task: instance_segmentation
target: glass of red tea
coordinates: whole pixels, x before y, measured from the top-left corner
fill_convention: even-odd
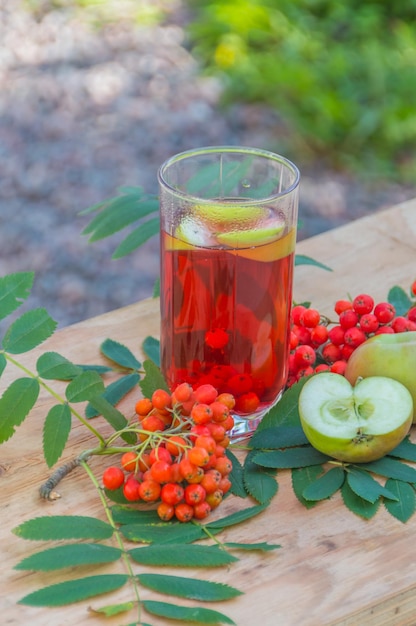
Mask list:
[[[257,426],[262,417],[280,398],[287,382],[288,372],[290,321],[298,204],[299,169],[286,158],[261,149],[225,146],[200,148],[178,154],[167,160],[159,170],[161,230],[161,369],[171,390],[181,383],[188,382],[195,388],[209,382],[221,393],[230,393],[235,396],[233,440],[249,435]]]

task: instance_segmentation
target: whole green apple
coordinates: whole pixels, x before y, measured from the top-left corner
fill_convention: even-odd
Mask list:
[[[376,335],[367,340],[355,349],[348,361],[345,376],[353,386],[359,377],[382,376],[392,378],[402,383],[411,392],[414,408],[413,423],[416,423],[416,331]]]

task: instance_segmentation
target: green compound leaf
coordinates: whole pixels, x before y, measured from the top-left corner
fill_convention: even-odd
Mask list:
[[[300,418],[298,408],[299,395],[304,385],[308,379],[308,377],[303,377],[296,383],[286,390],[282,397],[277,404],[273,406],[263,418],[256,430],[256,434],[265,429],[272,427],[280,427],[285,426],[300,427]]]
[[[410,298],[406,292],[401,287],[396,285],[389,290],[387,298],[389,303],[395,307],[397,317],[398,316],[404,316],[414,303]]]
[[[266,428],[260,431],[256,431],[253,435],[248,445],[252,448],[266,450],[301,446],[309,443],[301,427],[291,426],[283,426],[281,427],[274,427]]]
[[[245,490],[258,502],[262,504],[268,503],[277,492],[278,488],[278,484],[273,475],[266,471],[261,467],[253,462],[253,458],[256,453],[249,453],[246,458],[244,466],[244,472],[243,477]]]
[[[114,562],[120,558],[122,554],[122,550],[114,547],[98,544],[93,544],[84,543],[80,544],[71,544],[50,548],[32,555],[19,562],[14,569],[23,570],[52,571],[82,565],[89,565]]]
[[[298,500],[308,509],[314,507],[317,501],[310,500],[306,500],[303,495],[304,491],[322,475],[323,467],[319,465],[313,466],[293,469],[291,473],[292,485],[293,490]]]
[[[247,544],[248,543],[229,542],[225,542],[225,547],[232,549],[238,549],[246,551],[263,551],[267,552],[281,548],[281,545],[275,544],[269,544],[266,542]]]
[[[228,447],[226,450],[226,456],[231,460],[232,464],[232,470],[229,476],[231,483],[230,493],[238,497],[245,498],[249,495],[245,487],[244,480],[244,469],[238,458],[233,454]]]
[[[143,603],[145,609],[151,614],[183,622],[197,622],[203,624],[235,624],[235,622],[226,616],[219,612],[201,607],[182,607],[163,602],[145,600]]]
[[[12,532],[16,535],[24,539],[45,541],[52,540],[92,539],[99,541],[110,538],[113,534],[113,529],[111,525],[95,518],[84,516],[43,516],[31,519],[14,528]]]
[[[415,512],[416,508],[416,496],[414,488],[406,482],[393,479],[388,479],[385,486],[392,493],[396,496],[397,501],[386,499],[384,502],[384,506],[391,515],[403,523],[407,522]]]
[[[107,339],[101,344],[100,349],[102,354],[112,361],[127,369],[138,370],[141,368],[141,364],[136,358],[129,348],[120,343],[110,339]]]
[[[280,450],[268,452],[261,452],[254,455],[253,462],[263,467],[267,467],[279,469],[287,469],[321,464],[332,459],[321,453],[311,446],[304,446],[297,448],[289,448],[284,450]]]
[[[142,344],[143,350],[148,357],[160,368],[160,341],[148,335],[144,340]]]
[[[355,494],[350,487],[347,481],[345,481],[341,489],[342,498],[347,508],[357,515],[365,519],[371,519],[377,512],[380,505],[381,499],[376,500],[376,502],[372,503]]]
[[[156,523],[160,524],[161,521],[156,510],[152,509],[148,510],[142,510],[130,507],[126,507],[117,505],[111,507],[112,516],[115,523],[122,524],[149,524]]]
[[[103,395],[98,395],[90,398],[90,406],[99,414],[113,427],[115,431],[120,431],[128,426],[128,422],[124,415],[117,409],[109,403]],[[121,434],[122,439],[131,444],[135,443],[137,439],[135,433],[129,432]]]
[[[238,524],[254,517],[258,515],[264,511],[267,507],[268,503],[267,504],[257,505],[241,510],[222,518],[206,524],[206,528],[210,530],[218,528],[218,529],[222,529]]]
[[[45,308],[36,308],[21,315],[8,329],[3,339],[3,346],[6,352],[13,354],[20,354],[31,350],[39,345],[51,336],[55,331],[57,324],[49,315]]]
[[[319,262],[308,256],[304,255],[296,254],[295,257],[295,266],[304,265],[309,265],[313,266],[332,272],[333,270],[329,267]]]
[[[3,373],[7,365],[7,360],[4,354],[5,353],[0,353],[0,378]]]
[[[369,473],[356,468],[350,467],[347,473],[347,480],[349,486],[355,494],[368,501],[373,503],[382,496],[392,500],[397,500],[397,497],[390,491],[375,480]]]
[[[56,463],[61,456],[66,444],[71,428],[71,412],[68,404],[60,404],[52,407],[49,411],[45,420],[43,430],[43,447],[44,457],[48,466],[51,467]]]
[[[39,375],[41,377],[48,380],[57,380],[68,381],[73,379],[84,371],[81,367],[72,363],[63,356],[55,352],[46,352],[39,357],[36,364],[36,368]]]
[[[107,402],[114,406],[120,402],[138,383],[140,379],[140,375],[137,373],[131,373],[133,374],[128,374],[109,384],[105,389],[105,392],[101,395]],[[99,411],[90,404],[86,407],[85,415],[89,419],[100,415]]]
[[[406,461],[416,462],[416,444],[412,443],[407,436],[398,446],[388,453],[388,456],[396,457]]]
[[[160,593],[196,600],[205,601],[221,601],[231,599],[244,594],[235,588],[225,584],[207,581],[186,577],[182,577],[171,575],[167,575],[144,573],[137,576],[138,581],[144,586]]]
[[[170,391],[166,382],[158,366],[151,360],[146,360],[143,362],[143,366],[145,373],[145,377],[140,381],[139,385],[144,397],[151,398],[153,392],[159,389],[164,389],[169,392]]]
[[[329,498],[342,486],[345,478],[345,470],[341,467],[334,467],[318,477],[314,482],[309,483],[307,487],[303,490],[302,495],[305,500],[318,501]]]
[[[0,319],[3,319],[20,307],[21,305],[28,297],[32,288],[34,279],[34,272],[19,272],[0,277]]]
[[[120,532],[129,540],[134,542],[162,544],[173,543],[178,543],[187,544],[202,539],[206,536],[202,527],[198,525],[191,526],[177,523],[168,524],[162,523],[149,525],[133,523],[134,524],[127,524],[121,527]]]
[[[160,232],[160,220],[158,216],[142,223],[127,236],[117,247],[112,256],[113,259],[121,258],[129,254],[139,247],[149,239]]]
[[[21,424],[27,416],[35,404],[39,394],[40,386],[36,379],[23,377],[13,381],[5,391],[3,395],[0,399],[0,444],[6,441],[15,433],[15,428]]]
[[[395,459],[390,458],[386,456],[379,460],[368,463],[359,464],[361,468],[382,476],[388,478],[392,478],[406,482],[412,483],[416,483],[416,469],[405,464]]]
[[[69,402],[74,403],[86,401],[90,401],[97,396],[101,394],[105,391],[104,383],[98,373],[94,371],[84,371],[69,383],[66,389],[66,397]]]
[[[185,550],[183,544],[171,544],[167,543],[162,545],[151,545],[133,549],[129,551],[131,558],[137,563],[144,565],[179,567],[218,567],[230,564],[239,560],[237,558],[221,549],[217,546],[206,546],[195,544],[191,544],[187,545]]]
[[[120,574],[111,574],[109,575],[103,575],[93,576],[77,579],[55,584],[41,589],[27,595],[18,602],[21,604],[35,606],[47,606],[52,607],[63,606],[102,594],[117,590],[123,586],[128,580],[128,576]]]
[[[104,607],[95,608],[88,609],[94,613],[102,614],[106,617],[112,617],[131,610],[134,608],[135,604],[133,601],[118,604],[108,605]],[[140,626],[147,626],[143,621]]]

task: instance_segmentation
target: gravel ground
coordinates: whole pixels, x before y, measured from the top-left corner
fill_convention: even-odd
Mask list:
[[[0,275],[18,271],[35,270],[36,276],[29,306],[45,306],[61,327],[149,296],[158,273],[158,242],[153,240],[127,259],[113,261],[110,257],[118,239],[92,244],[81,233],[88,220],[79,211],[115,194],[120,185],[141,185],[147,192],[156,193],[157,166],[174,153],[197,146],[227,144],[278,149],[276,115],[261,107],[239,105],[224,113],[218,104],[222,87],[212,78],[198,76],[198,67],[186,47],[183,25],[185,17],[182,1],[154,0],[108,0],[109,10],[116,10],[117,20],[98,30],[88,12],[74,10],[68,0],[65,8],[51,9],[47,1],[37,0],[38,13],[28,13],[24,1],[1,0],[0,17]],[[416,189],[382,183],[372,187],[317,167],[318,174],[304,171],[298,161],[302,174],[299,240],[416,195]],[[169,9],[164,25],[144,25],[143,16],[160,7]],[[131,16],[140,4],[142,19],[134,23]]]

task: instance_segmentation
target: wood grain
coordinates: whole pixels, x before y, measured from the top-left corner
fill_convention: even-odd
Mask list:
[[[292,626],[410,626],[416,623],[415,518],[403,525],[381,509],[373,520],[366,522],[346,510],[338,495],[308,511],[302,507],[293,494],[288,471],[279,473],[279,492],[268,509],[257,519],[224,532],[223,539],[233,541],[266,541],[281,545],[281,549],[265,554],[243,554],[239,562],[227,569],[207,571],[179,570],[174,572],[231,584],[246,593],[238,599],[209,606],[229,615],[240,626],[250,626],[254,624]],[[34,608],[17,604],[20,597],[44,585],[75,576],[73,571],[42,574],[12,570],[19,560],[45,546],[17,538],[10,530],[20,523],[38,515],[83,514],[105,517],[88,478],[80,467],[58,486],[62,498],[52,503],[39,500],[38,487],[49,475],[41,450],[43,419],[54,401],[43,391],[37,406],[12,439],[0,447],[0,492],[2,564],[0,575],[2,623],[12,625],[54,623],[55,626],[130,623],[135,617],[101,619],[88,610],[89,606],[99,607],[132,598],[129,588],[92,601],[57,609]],[[299,243],[297,251],[315,258],[334,269],[329,273],[313,267],[300,266],[296,268],[295,297],[297,301],[309,300],[329,316],[336,298],[368,292],[379,300],[386,298],[388,287],[398,283],[406,289],[416,277],[416,199]],[[23,363],[33,368],[39,355],[48,350],[55,350],[77,363],[99,363],[99,344],[107,337],[122,342],[139,355],[141,343],[146,336],[159,336],[159,301],[150,299],[59,331],[38,350],[24,356]],[[63,460],[68,460],[92,444],[86,428],[75,424]],[[230,497],[221,507],[221,515],[250,504]],[[1,392],[15,378],[21,375],[14,367],[8,367],[1,380]],[[94,458],[90,466],[100,475],[105,460]],[[127,415],[132,409],[132,400],[127,398],[121,406]],[[147,620],[156,626],[167,622],[152,617]],[[101,567],[102,572],[115,572],[115,566]],[[151,592],[143,592],[143,597],[152,597]],[[81,576],[92,573],[86,567]],[[55,389],[62,390],[62,386],[53,384]]]

